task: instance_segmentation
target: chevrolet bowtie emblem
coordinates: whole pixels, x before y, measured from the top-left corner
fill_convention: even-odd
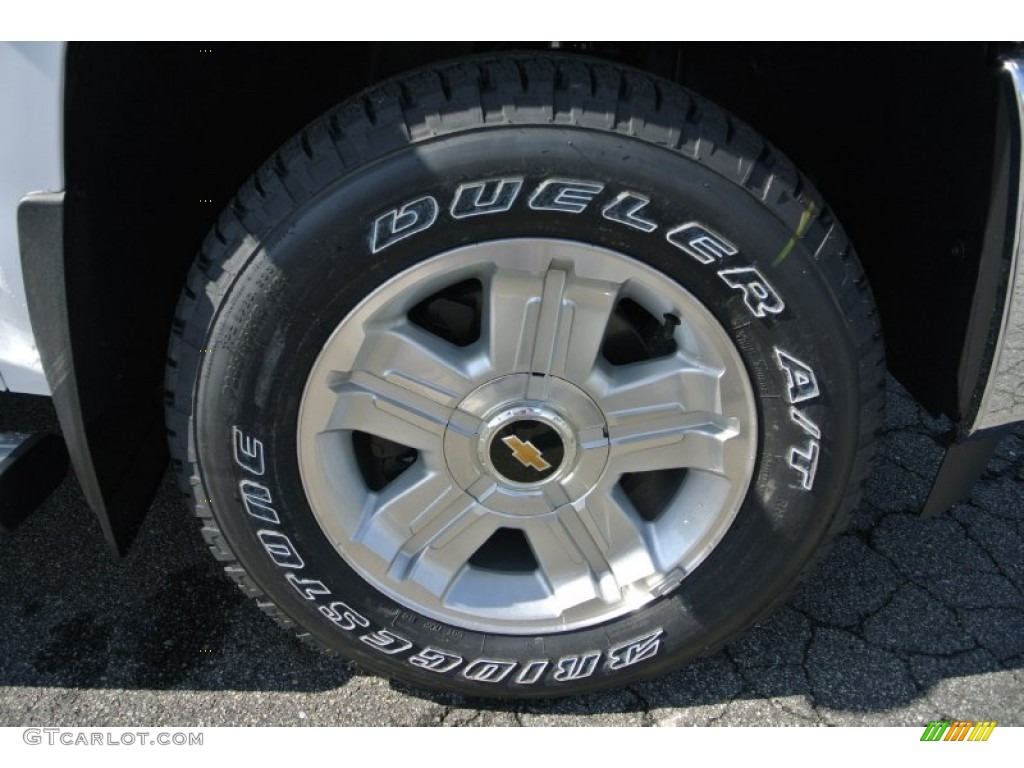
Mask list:
[[[550,468],[551,464],[543,458],[541,451],[536,448],[531,442],[520,440],[516,435],[510,435],[502,438],[502,440],[511,450],[514,458],[526,467],[531,467],[539,472]]]

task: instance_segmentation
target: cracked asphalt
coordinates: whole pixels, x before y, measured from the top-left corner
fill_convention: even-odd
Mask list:
[[[168,477],[133,548],[121,563],[109,557],[97,524],[71,478],[20,528],[0,540],[0,725],[188,726],[230,725],[923,725],[933,719],[995,719],[1002,725],[1024,726],[1024,427],[1005,437],[986,473],[965,501],[935,519],[917,516],[941,457],[939,438],[950,424],[930,417],[890,378],[888,426],[866,499],[827,560],[778,613],[723,650],[663,678],[604,694],[555,701],[504,705],[426,694],[362,673],[352,665],[309,650],[276,627],[230,584],[208,553]],[[46,399],[5,395],[0,396],[0,421],[7,429],[36,430],[53,425],[53,413]]]

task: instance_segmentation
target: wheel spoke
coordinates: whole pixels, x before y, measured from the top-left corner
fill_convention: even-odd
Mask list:
[[[353,369],[366,371],[445,405],[453,405],[473,388],[473,380],[467,369],[467,361],[459,357],[460,348],[410,323],[396,327],[371,329],[368,334]]]
[[[391,561],[388,572],[393,580],[414,582],[442,599],[465,568],[469,560],[497,529],[497,522],[491,514],[468,495],[462,494],[456,498],[443,497],[423,513],[427,518],[400,547]]]
[[[613,603],[622,599],[622,588],[653,573],[655,569],[637,524],[618,500],[609,496],[595,494],[584,504],[566,505],[558,510],[555,515],[528,526],[526,532],[538,561],[542,574],[563,610],[596,597],[607,603]]]
[[[438,595],[442,595],[473,554],[494,530],[494,523],[477,502],[452,483],[444,473],[426,469],[418,464],[379,494],[371,496],[354,539],[370,549],[388,565],[387,574],[395,581],[412,580]]]
[[[619,598],[620,591],[609,566],[577,518],[574,526],[570,519],[576,515],[574,511],[570,518],[569,526],[573,533],[568,530],[561,516],[527,527],[527,535],[542,574],[551,592],[563,612],[602,595],[608,602]],[[578,542],[572,534],[582,532],[583,542]]]
[[[609,437],[611,448],[609,467],[612,472],[620,473],[678,468],[699,469],[725,476],[724,450],[726,442],[739,434],[739,421],[735,418],[709,412],[684,412],[677,407],[669,406],[662,410],[643,413],[610,426]]]
[[[404,543],[450,502],[462,494],[442,472],[427,469],[422,463],[416,463],[381,491],[368,497],[354,539],[369,547],[382,558],[390,562]]]
[[[531,399],[545,399],[547,376],[556,375],[569,379],[584,380],[594,367],[610,316],[614,308],[619,286],[603,281],[579,278],[566,269],[551,267],[542,276],[509,270],[498,270],[491,276],[486,311],[486,322],[492,370],[506,372],[531,372],[540,375],[537,382],[531,382],[527,397]]]
[[[521,271],[498,269],[491,276],[484,310],[491,367],[493,372],[522,372],[531,370],[545,280],[532,273]]]
[[[592,371],[599,356],[609,320],[615,308],[621,286],[613,283],[576,277],[566,293],[571,305],[571,320],[567,323],[568,329],[564,363],[560,369],[550,371],[573,381],[585,381]]]
[[[356,371],[350,374],[338,376],[332,385],[337,397],[329,428],[362,431],[429,453],[439,451],[445,427],[454,409],[418,391],[412,391],[401,384],[386,380],[365,371]]]
[[[715,411],[719,409],[719,385],[723,370],[700,364],[679,352],[672,356],[618,367],[599,366],[588,383],[605,413],[613,420],[625,419],[642,412],[668,407],[660,404],[677,404],[694,411],[700,410]]]
[[[651,575],[656,569],[641,530],[642,524],[628,508],[628,501],[624,499],[621,490],[607,493],[595,492],[586,497],[584,505],[576,513],[606,561],[610,563],[618,584],[624,586]]]

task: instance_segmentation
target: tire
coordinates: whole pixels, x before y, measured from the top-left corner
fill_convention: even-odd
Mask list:
[[[566,696],[656,676],[720,645],[774,608],[822,553],[858,503],[881,424],[885,363],[871,295],[849,240],[816,191],[779,153],[741,122],[676,85],[605,63],[565,56],[507,55],[438,66],[396,78],[345,102],[304,129],[248,180],[205,241],[177,310],[166,378],[171,456],[212,552],[261,608],[305,639],[354,659],[370,670],[428,688],[492,697]]]

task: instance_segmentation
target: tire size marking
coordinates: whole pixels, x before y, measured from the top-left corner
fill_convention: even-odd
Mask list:
[[[439,634],[446,635],[455,639],[460,639],[464,633],[460,629],[448,626],[432,620],[421,620],[413,614],[406,612],[402,612],[402,618],[413,623],[420,622],[423,629]]]
[[[805,490],[812,489],[818,465],[820,450],[821,429],[806,413],[803,404],[818,398],[820,394],[820,388],[814,371],[805,363],[775,346],[774,351],[776,360],[786,379],[786,397],[790,405],[790,419],[810,438],[804,443],[791,446],[787,453],[787,463],[799,474],[801,487]]]
[[[453,194],[447,213],[455,220],[507,212],[513,208],[525,184],[523,177],[508,177],[473,181],[461,184]],[[442,206],[434,196],[426,194],[376,217],[369,238],[371,252],[375,254],[396,243],[429,229],[437,222]],[[558,212],[576,215],[583,213],[606,189],[602,182],[574,179],[550,178],[540,182],[527,197],[527,206],[534,211]],[[747,310],[756,318],[780,314],[785,308],[785,303],[760,270],[747,264],[718,270],[717,275],[728,287],[740,292]],[[665,235],[666,241],[704,265],[720,264],[740,254],[739,249],[725,238],[701,223],[689,222],[670,228]],[[643,213],[650,203],[650,198],[637,192],[626,190],[617,193],[603,204],[599,213],[605,220],[650,234],[661,226]]]

